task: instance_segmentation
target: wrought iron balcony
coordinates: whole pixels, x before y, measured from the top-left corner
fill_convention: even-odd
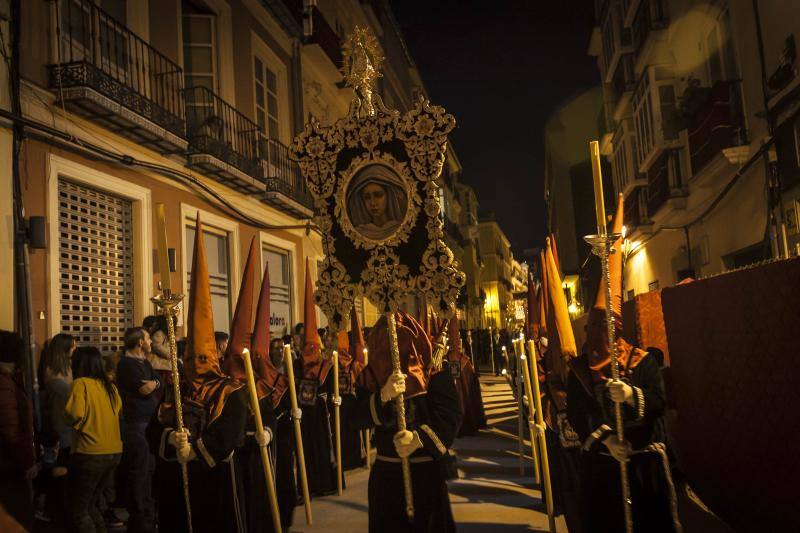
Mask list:
[[[259,194],[264,191],[264,175],[261,167],[257,125],[206,87],[199,86],[184,89],[186,113],[187,137],[189,142],[188,167],[197,168],[216,177],[221,182],[245,193]]]
[[[745,144],[746,138],[743,126],[743,117],[740,87],[739,82],[722,81],[712,85],[707,101],[692,118],[688,128],[689,147],[693,174],[697,174],[718,154],[724,149]]]
[[[95,4],[90,0],[56,0],[56,28],[53,38],[57,40],[58,61],[48,67],[49,87],[57,92],[58,100],[75,113],[100,123],[105,127],[138,143],[165,153],[184,151],[186,147],[185,134],[185,116],[182,96],[183,76],[181,68]]]
[[[262,161],[266,177],[266,192],[264,198],[265,202],[292,215],[302,218],[309,218],[313,212],[313,200],[307,188],[297,162],[290,158],[288,147],[275,140],[267,139],[262,137],[259,144],[263,159]]]

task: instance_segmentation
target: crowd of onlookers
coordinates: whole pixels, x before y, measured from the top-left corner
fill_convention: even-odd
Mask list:
[[[125,527],[132,532],[154,531],[156,506],[151,494],[155,459],[146,436],[146,429],[172,381],[169,339],[166,320],[161,316],[148,316],[141,327],[129,328],[125,333],[121,350],[104,355],[94,346],[78,346],[74,337],[65,333],[57,334],[44,345],[37,370],[39,411],[35,412],[33,399],[25,388],[21,368],[25,351],[22,340],[16,333],[0,330],[0,498],[1,510],[29,531],[36,523],[48,530],[64,530],[84,533]],[[302,343],[303,325],[298,323],[293,334],[281,338],[298,354]],[[217,332],[215,336],[220,355],[226,353],[228,340],[227,333]],[[182,338],[176,342],[178,365],[186,343]]]

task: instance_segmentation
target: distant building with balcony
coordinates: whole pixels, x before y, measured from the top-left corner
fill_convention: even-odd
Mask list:
[[[591,250],[582,237],[596,233],[596,223],[592,173],[588,141],[599,139],[602,123],[605,119],[602,92],[599,86],[571,97],[550,115],[545,126],[545,148],[544,193],[548,217],[548,231],[554,236],[560,267],[570,308],[575,316],[587,308],[587,302],[591,302],[598,285],[600,273],[596,261],[586,261]],[[611,185],[610,166],[603,163],[604,191],[609,213],[613,213],[613,189]],[[539,258],[533,259],[538,268]]]
[[[482,318],[484,327],[507,328],[514,315],[509,312],[513,303],[514,284],[512,280],[514,273],[513,265],[514,261],[509,240],[492,215],[486,215],[481,218],[478,225],[479,231],[479,243],[481,254],[481,264],[480,283],[484,298]]]
[[[771,214],[790,213],[797,195],[788,190],[797,180],[797,153],[789,124],[796,123],[796,111],[782,131],[787,162],[783,208],[779,207],[775,190],[768,194],[767,168],[773,169],[775,157],[765,111],[753,2],[746,0],[681,2],[676,0],[596,0],[596,24],[589,52],[598,58],[606,113],[601,140],[601,151],[612,168],[614,190],[625,195],[626,254],[625,297],[673,284],[684,278],[707,275],[777,256],[781,248],[781,226],[772,223]],[[769,90],[776,107],[798,84],[792,52],[782,54],[800,27],[800,6],[759,1],[768,73],[784,69],[785,79]]]
[[[174,290],[187,293],[196,217],[200,213],[208,257],[216,329],[224,331],[229,327],[250,242],[255,236],[260,267],[270,271],[273,335],[283,335],[302,319],[304,265],[308,258],[314,270],[322,250],[319,235],[311,230],[312,202],[296,163],[290,160],[287,147],[312,117],[327,125],[346,114],[353,92],[341,84],[341,40],[357,25],[373,29],[386,60],[379,89],[385,103],[405,112],[425,89],[386,0],[305,3],[299,0],[166,0],[143,2],[118,0],[22,1],[21,86],[23,116],[37,126],[28,125],[23,147],[26,185],[23,199],[26,216],[45,216],[48,223],[47,249],[30,253],[36,344],[62,331],[76,336],[80,344],[93,344],[105,351],[118,349],[124,331],[155,311],[150,299],[156,293],[159,279],[153,260],[156,243],[153,215],[156,204],[165,204],[169,245],[175,259]],[[2,241],[0,281],[12,289],[12,242]],[[0,200],[3,229],[10,213],[10,190],[3,190]],[[377,311],[360,301],[357,306],[368,326],[377,316]],[[0,315],[3,329],[13,329],[14,310]],[[0,150],[11,146],[7,125],[0,137]],[[10,174],[10,150],[0,172]],[[3,67],[4,88],[9,74]],[[10,108],[5,92],[3,108]]]

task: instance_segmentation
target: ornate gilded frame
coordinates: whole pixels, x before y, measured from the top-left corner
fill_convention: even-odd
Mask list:
[[[441,317],[453,316],[457,294],[465,282],[465,276],[444,240],[443,221],[440,215],[440,176],[445,159],[448,135],[455,126],[455,118],[421,96],[410,111],[402,115],[396,110],[387,108],[373,89],[382,58],[373,37],[365,30],[357,28],[345,44],[345,79],[355,92],[348,114],[331,126],[323,126],[312,120],[295,139],[290,149],[304,176],[314,200],[315,212],[314,221],[321,230],[325,257],[319,270],[315,300],[336,330],[344,329],[356,296],[364,295],[383,312],[395,311],[410,293],[419,292]],[[400,177],[406,188],[407,208],[403,221],[392,234],[380,241],[367,238],[354,227],[347,212],[346,197],[349,183],[361,168],[374,163],[386,165]]]

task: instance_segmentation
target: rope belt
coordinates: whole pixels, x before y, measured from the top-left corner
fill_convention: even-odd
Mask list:
[[[376,460],[392,463],[400,464],[402,460],[398,457],[394,457],[384,456],[380,454],[376,456]],[[435,460],[429,456],[422,456],[420,457],[410,457],[409,460],[410,463],[423,463],[432,462]]]

